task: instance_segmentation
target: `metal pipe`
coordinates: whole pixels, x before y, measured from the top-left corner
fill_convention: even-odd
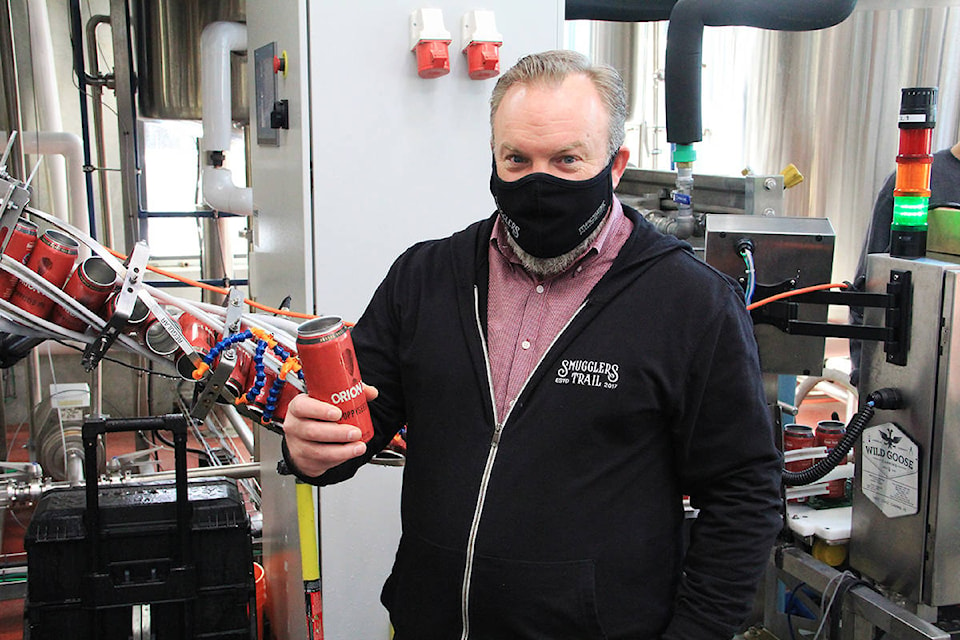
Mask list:
[[[227,421],[233,428],[237,435],[252,456],[255,450],[253,432],[247,425],[234,407],[229,405],[215,405],[214,412]]]
[[[47,4],[46,0],[27,0],[27,8],[29,19],[30,49],[35,99],[35,107],[38,111],[37,115],[36,130],[44,132],[63,132],[63,126],[60,108],[60,99],[54,62],[55,58]],[[50,179],[51,197],[54,212],[63,219],[70,219],[75,226],[79,226],[73,220],[73,210],[82,206],[82,197],[77,201],[71,191],[69,199],[65,187],[69,176],[66,164],[69,160],[56,157],[47,157],[45,167]],[[30,139],[26,138],[22,141],[25,145],[24,152],[29,153],[26,144]],[[80,183],[82,187],[82,173]]]
[[[260,462],[249,462],[229,465],[191,468],[187,470],[188,478],[226,477],[237,479],[260,477]],[[152,474],[140,474],[136,476],[127,478],[124,482],[166,480],[175,479],[175,471],[169,471]]]
[[[112,222],[112,210],[110,204],[109,184],[104,169],[106,162],[106,156],[103,117],[102,83],[91,83],[91,96],[93,104],[93,120],[97,157],[98,177],[103,234],[103,242],[108,246],[114,246]],[[110,16],[102,15],[94,15],[88,21],[86,27],[88,60],[92,75],[96,78],[100,78],[96,29],[100,24],[110,24]],[[109,75],[102,78],[109,87]]]
[[[70,0],[70,24],[73,49],[73,63],[79,92],[80,104],[81,129],[83,144],[83,161],[84,167],[90,166],[89,116],[87,110],[87,76],[84,68],[83,51],[83,34],[81,26],[81,17],[79,0]],[[85,179],[87,206],[90,233],[91,237],[96,238],[96,229],[93,190],[92,176],[86,171]]]
[[[866,586],[853,586],[845,596],[850,600],[848,606],[859,616],[874,626],[902,640],[949,640],[951,635],[880,595]],[[816,591],[823,593],[831,583],[836,583],[840,575],[838,571],[797,548],[787,547],[778,553],[777,564],[784,572],[804,582]]]
[[[0,0],[0,59],[4,60],[4,64],[0,65],[0,72],[3,80],[5,104],[10,131],[20,132],[22,128],[22,116],[19,98],[19,83],[10,0]],[[25,163],[19,136],[14,142],[8,158],[9,167],[8,174],[21,179],[25,178]]]

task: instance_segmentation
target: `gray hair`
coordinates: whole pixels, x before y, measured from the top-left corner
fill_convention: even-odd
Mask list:
[[[554,50],[529,55],[522,58],[499,78],[490,98],[490,122],[492,131],[494,118],[505,94],[514,84],[534,84],[539,83],[551,86],[558,85],[568,76],[574,74],[583,74],[593,82],[609,115],[608,160],[622,147],[625,137],[625,125],[627,112],[625,87],[622,78],[616,69],[608,65],[593,65],[586,56],[576,52],[567,50]]]

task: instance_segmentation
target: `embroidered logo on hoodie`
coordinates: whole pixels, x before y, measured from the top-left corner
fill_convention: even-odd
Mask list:
[[[556,374],[555,383],[560,384],[570,384],[611,389],[617,388],[619,379],[619,364],[588,360],[563,360]]]

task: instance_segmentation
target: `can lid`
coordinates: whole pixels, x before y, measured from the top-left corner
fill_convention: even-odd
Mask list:
[[[23,232],[31,235],[36,236],[38,228],[37,224],[20,216],[17,221],[15,228]]]
[[[117,276],[112,267],[110,267],[104,259],[97,256],[91,256],[82,262],[78,268],[79,276],[87,286],[100,291],[106,291],[112,289],[116,281]]]
[[[792,435],[800,437],[813,437],[814,433],[813,428],[809,426],[797,424],[784,425],[784,431],[789,433]]]
[[[64,253],[75,255],[79,247],[79,243],[68,235],[54,229],[48,229],[41,237],[41,241],[55,249]]]
[[[340,317],[336,316],[326,316],[310,320],[299,325],[297,341],[301,343],[310,344],[322,343],[333,339],[341,335],[346,332],[346,327]]]

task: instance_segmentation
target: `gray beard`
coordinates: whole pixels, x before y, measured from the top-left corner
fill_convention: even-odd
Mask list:
[[[508,244],[514,252],[524,268],[531,274],[542,279],[546,279],[562,273],[568,269],[582,257],[604,228],[610,218],[609,210],[603,221],[584,240],[571,250],[559,256],[548,258],[539,258],[531,255],[523,250],[509,233],[505,234]]]

